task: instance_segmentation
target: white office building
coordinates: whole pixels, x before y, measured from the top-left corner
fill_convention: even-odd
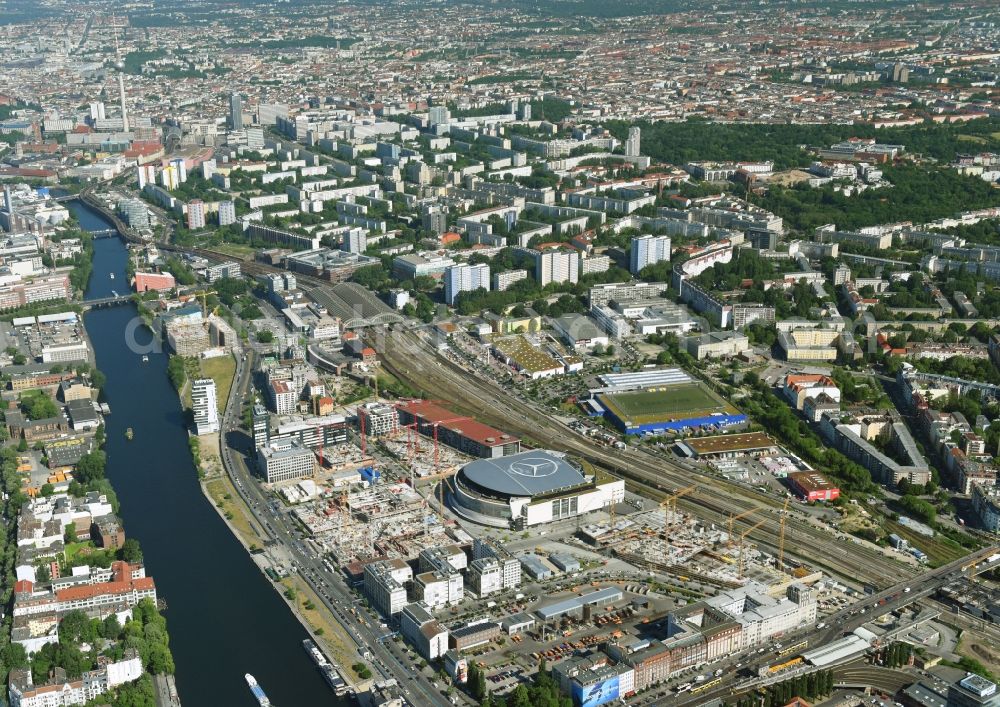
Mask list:
[[[455,301],[460,293],[480,289],[490,290],[490,270],[488,265],[484,263],[475,265],[461,264],[452,266],[446,269],[444,276],[445,286],[445,300],[448,305],[454,305]]]
[[[213,379],[196,379],[192,386],[191,397],[194,420],[195,434],[199,436],[216,432],[220,430],[217,402],[216,386]]]
[[[455,571],[450,572],[434,571],[428,571],[416,575],[414,579],[414,590],[417,597],[432,609],[449,605],[454,606],[460,603],[464,597],[464,583],[462,573]]]
[[[671,239],[666,236],[658,236],[647,235],[633,238],[631,242],[630,271],[634,274],[639,273],[643,268],[656,263],[670,260],[671,248]]]
[[[481,598],[499,592],[504,588],[503,577],[503,569],[499,561],[493,557],[474,560],[470,563],[468,575],[470,587],[477,596]]]
[[[312,476],[314,472],[315,456],[313,452],[297,440],[290,440],[286,439],[272,442],[266,446],[258,448],[258,465],[268,484],[272,483]]]
[[[411,568],[402,559],[393,559],[376,561],[365,566],[364,571],[364,589],[372,604],[383,616],[390,617],[400,613],[407,604],[407,593],[404,585],[412,580],[413,576]]]
[[[413,603],[406,606],[402,611],[400,622],[401,631],[406,639],[410,641],[425,660],[434,660],[444,655],[448,650],[448,631],[432,616],[427,607],[419,603]]]

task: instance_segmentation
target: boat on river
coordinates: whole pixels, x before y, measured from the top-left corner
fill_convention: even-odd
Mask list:
[[[125,435],[126,439],[131,441],[134,437],[134,433],[133,429],[130,427],[126,429]]]
[[[250,673],[245,674],[245,679],[260,707],[271,707],[271,702],[255,679]]]

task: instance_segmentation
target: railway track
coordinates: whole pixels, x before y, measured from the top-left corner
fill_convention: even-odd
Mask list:
[[[404,338],[398,345],[384,345],[380,348],[387,368],[395,375],[413,386],[453,400],[460,407],[486,422],[579,457],[626,480],[657,500],[696,481],[699,486],[698,491],[679,500],[678,505],[711,522],[726,524],[729,518],[756,506],[761,510],[748,519],[752,524],[764,519],[764,524],[749,535],[759,546],[777,554],[780,525],[780,509],[774,498],[707,476],[692,477],[694,472],[676,463],[641,452],[620,452],[601,447],[551,419],[502,388],[484,380],[468,381],[469,374],[453,363],[438,356],[428,345],[413,334],[396,332]],[[796,557],[811,566],[822,568],[854,584],[864,582],[879,586],[891,585],[915,574],[914,569],[865,545],[840,541],[797,517],[786,518],[785,551],[789,557]]]
[[[765,523],[748,535],[759,547],[777,555],[780,529],[780,503],[762,493],[743,488],[714,477],[699,475],[675,462],[655,457],[645,452],[619,451],[597,446],[590,440],[549,418],[545,414],[510,394],[509,390],[483,379],[470,380],[470,375],[454,363],[439,356],[429,344],[412,332],[397,330],[377,346],[389,371],[415,388],[452,401],[455,406],[481,420],[547,446],[567,452],[625,480],[628,486],[656,500],[661,500],[678,489],[697,483],[700,489],[678,500],[678,506],[718,525],[728,524],[729,518],[756,506],[760,510],[745,520]],[[892,585],[914,575],[917,570],[866,545],[839,540],[795,516],[786,517],[785,554],[835,575],[853,584],[865,583],[880,587]],[[211,259],[237,259],[247,274],[253,275],[284,271],[279,268],[203,248],[164,246],[164,249],[187,252]],[[329,283],[309,276],[296,274],[299,281],[315,288],[329,287]]]

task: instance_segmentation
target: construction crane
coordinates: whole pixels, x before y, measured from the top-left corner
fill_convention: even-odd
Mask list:
[[[752,532],[760,527],[767,522],[765,518],[749,528],[741,534],[739,544],[738,575],[739,579],[743,579],[744,561],[744,542],[746,537]]]
[[[455,417],[449,419],[434,421],[433,426],[434,456],[434,473],[437,473],[439,469],[439,438],[438,429],[440,425],[446,425],[450,423],[462,421],[465,418],[459,417]]]
[[[357,409],[360,426],[360,439],[361,443],[362,461],[366,456],[367,448],[366,441],[367,437],[366,432],[366,419],[367,415],[362,411],[362,405],[359,404]]]
[[[733,537],[734,539],[733,530],[735,521],[736,521],[749,516],[757,511],[757,507],[754,507],[737,515],[730,514],[728,522],[727,537],[727,545],[731,547],[733,543]]]
[[[778,566],[779,571],[784,571],[783,557],[784,555],[784,547],[786,524],[788,510],[788,506],[791,498],[787,496],[781,512],[780,522],[779,543]]]
[[[672,516],[676,514],[676,504],[677,500],[693,492],[697,489],[697,485],[691,485],[668,496],[660,503],[660,507],[664,508],[665,512],[670,512]]]
[[[207,317],[207,296],[217,294],[217,291],[207,290],[204,290],[196,292],[190,294],[195,297],[201,299],[202,303],[202,313],[203,317]]]

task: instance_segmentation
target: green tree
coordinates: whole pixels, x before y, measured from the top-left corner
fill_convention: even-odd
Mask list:
[[[90,483],[104,478],[106,465],[106,453],[102,450],[98,449],[83,455],[77,463],[74,473],[74,478],[80,483],[86,485]]]
[[[122,560],[131,564],[138,564],[143,562],[143,555],[139,541],[131,537],[126,539],[120,551],[120,556]]]

